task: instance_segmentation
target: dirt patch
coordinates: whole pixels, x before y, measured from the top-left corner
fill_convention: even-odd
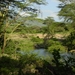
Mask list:
[[[58,39],[63,39],[64,37],[64,35],[60,34],[55,34],[54,37]]]
[[[20,34],[13,34],[9,35],[10,40],[11,39],[13,39],[16,40],[14,39],[19,40],[17,39],[22,40],[24,40],[22,39],[34,37],[44,38],[47,34],[38,33],[36,34],[24,34],[26,35],[22,34],[24,35]],[[63,39],[64,37],[64,35],[60,34],[55,34],[54,37],[58,39]]]
[[[43,38],[48,34],[42,34],[38,33],[40,34],[31,34],[31,36],[42,38]],[[59,39],[64,38],[64,35],[60,34],[55,34],[54,37]],[[30,35],[29,33],[28,36]]]

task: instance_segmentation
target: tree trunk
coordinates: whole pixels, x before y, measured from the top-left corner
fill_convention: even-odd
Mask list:
[[[2,50],[2,54],[3,54],[5,49],[6,43],[6,33],[4,33],[3,44]]]

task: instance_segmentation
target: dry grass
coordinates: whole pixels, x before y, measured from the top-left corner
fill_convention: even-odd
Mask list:
[[[8,36],[10,39],[17,40],[23,40],[27,38],[31,39],[29,38],[34,37],[44,38],[46,35],[46,34],[39,33],[35,34],[32,34],[28,33],[24,35],[25,34],[14,33],[13,34],[9,34]],[[54,36],[54,37],[58,39],[62,39],[67,36],[65,35],[56,33]]]

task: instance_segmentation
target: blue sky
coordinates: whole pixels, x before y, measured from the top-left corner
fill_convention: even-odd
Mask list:
[[[46,0],[48,4],[46,5],[39,5],[41,6],[37,5],[37,7],[35,4],[35,8],[36,8],[40,9],[41,13],[40,12],[38,18],[43,18],[44,19],[48,17],[53,17],[55,21],[60,21],[57,15],[59,10],[61,10],[56,6],[58,6],[60,2],[57,0]],[[22,12],[19,14],[24,16],[24,14],[29,16],[29,14],[24,12]]]
[[[59,21],[59,19],[57,15],[59,10],[60,10],[57,6],[59,5],[59,1],[55,0],[45,0],[49,3],[46,5],[44,5],[40,6],[40,8],[42,15],[40,13],[39,17],[44,18],[48,17],[52,17],[57,21]]]

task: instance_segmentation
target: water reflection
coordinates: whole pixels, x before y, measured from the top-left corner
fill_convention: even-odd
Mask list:
[[[47,58],[53,58],[53,55],[47,51],[45,50],[47,49],[34,49],[36,50],[24,51],[19,51],[17,52],[23,54],[21,55],[30,54],[34,54],[40,57]],[[75,53],[74,55],[71,53],[62,53],[60,54],[61,58],[65,59],[67,62],[68,58],[75,58]]]
[[[37,49],[31,52],[32,53],[37,54],[39,56],[46,56],[44,57],[49,56],[52,55],[44,49]]]
[[[53,57],[51,53],[47,52],[46,49],[34,49],[36,50],[25,51],[27,50],[23,51],[16,51],[19,53],[23,55],[28,54],[34,54],[39,57],[41,58],[45,58],[43,59],[48,58],[46,59],[50,58],[49,59]]]

